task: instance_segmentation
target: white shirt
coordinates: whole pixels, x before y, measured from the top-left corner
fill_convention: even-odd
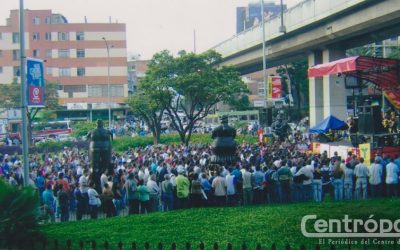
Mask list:
[[[369,171],[369,181],[371,185],[378,185],[381,183],[382,177],[381,179],[383,172],[383,168],[381,164],[379,164],[373,163],[370,168]]]
[[[147,183],[147,186],[150,194],[154,195],[158,195],[160,193],[160,189],[156,182],[150,179],[149,179]]]
[[[97,205],[97,199],[99,195],[98,194],[96,190],[92,188],[90,188],[88,189],[89,205]]]
[[[390,163],[386,165],[386,183],[389,184],[397,184],[398,182],[398,176],[400,171],[399,170],[398,166],[392,162],[390,162]]]
[[[235,189],[234,180],[235,176],[230,174],[229,173],[226,177],[227,187],[227,195],[234,195],[235,193]]]
[[[86,176],[82,175],[79,180],[79,186],[81,193],[86,193],[88,192],[87,181],[88,183],[88,178]]]
[[[362,163],[360,163],[355,166],[355,168],[354,173],[357,178],[367,178],[368,176],[368,168]]]

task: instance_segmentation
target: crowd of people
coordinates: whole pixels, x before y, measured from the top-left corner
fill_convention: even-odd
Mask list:
[[[336,154],[329,158],[326,152],[314,155],[310,149],[311,142],[307,134],[298,132],[281,141],[277,141],[264,145],[251,145],[245,142],[238,146],[237,152],[238,158],[236,163],[225,166],[214,165],[210,162],[211,150],[208,145],[167,145],[130,148],[122,154],[113,153],[114,172],[110,173],[106,170],[101,176],[101,186],[97,188],[92,180],[88,154],[75,148],[67,148],[55,154],[31,154],[29,160],[30,173],[29,178],[30,185],[38,190],[42,206],[42,210],[53,222],[57,218],[67,222],[73,213],[79,221],[88,213],[92,219],[97,218],[100,212],[108,217],[117,216],[127,210],[129,214],[138,214],[194,207],[219,206],[245,206],[253,204],[301,202],[311,201],[321,202],[328,196],[335,200],[365,199],[369,197],[399,196],[400,157],[390,157],[383,155],[377,155],[370,165],[365,163],[364,159],[350,153],[344,160]],[[18,155],[0,155],[0,176],[12,185],[21,186],[23,182],[21,160]]]

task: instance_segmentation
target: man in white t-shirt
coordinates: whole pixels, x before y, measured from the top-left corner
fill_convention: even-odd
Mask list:
[[[369,173],[369,171],[367,167],[364,163],[364,159],[362,158],[360,158],[360,163],[355,166],[354,175],[355,175],[357,179],[356,181],[355,194],[355,198],[360,199],[366,199],[367,197],[367,180]]]
[[[392,157],[390,160],[390,163],[386,165],[386,187],[387,195],[390,197],[399,195],[398,194],[398,180],[400,171],[398,166],[394,163],[394,159]]]

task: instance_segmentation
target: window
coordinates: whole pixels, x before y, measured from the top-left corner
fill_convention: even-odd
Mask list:
[[[123,85],[115,85],[110,87],[110,95],[116,97],[121,97],[125,96],[123,94],[123,89],[124,91]]]
[[[20,58],[20,51],[18,50],[13,50],[13,60],[19,60]]]
[[[46,75],[52,75],[53,73],[53,68],[51,67],[46,67]]]
[[[0,34],[0,40],[4,39],[3,38],[1,31]]]
[[[77,68],[77,76],[85,76],[85,68]]]
[[[85,56],[85,49],[77,49],[76,54],[77,52],[76,57],[79,58],[84,58]]]
[[[19,43],[20,39],[19,32],[13,32],[12,37],[12,42],[15,43]]]
[[[61,58],[69,58],[70,56],[70,50],[68,49],[59,49],[58,52],[58,57]]]
[[[108,95],[108,86],[106,85],[89,85],[88,88],[88,96],[91,97],[107,97]],[[123,95],[123,85],[114,85],[110,87],[110,96],[118,97],[122,97]]]
[[[58,40],[61,41],[68,41],[69,39],[69,33],[67,32],[58,32]]]
[[[69,76],[71,75],[70,68],[59,68],[59,76]]]
[[[83,41],[84,39],[84,32],[77,32],[76,35],[76,40],[79,41]]]
[[[86,85],[64,85],[63,88],[64,88],[64,92],[69,92],[67,93],[76,92],[74,93],[79,92],[86,92]]]
[[[52,39],[51,32],[46,32],[45,35],[45,40],[47,41],[51,41]]]
[[[34,49],[33,52],[33,57],[40,57],[40,51],[38,49]]]
[[[3,72],[3,67],[0,66],[0,74],[4,73]]]
[[[52,49],[46,49],[45,53],[46,55],[45,54],[46,58],[52,58]]]
[[[38,32],[34,32],[32,38],[34,41],[40,40],[40,34]]]
[[[46,16],[45,19],[45,24],[51,24],[51,17],[50,16]]]
[[[19,77],[20,75],[20,67],[18,66],[14,66],[13,69],[13,76],[15,77]]]
[[[33,24],[38,25],[40,24],[40,17],[37,17],[37,16],[33,18]]]
[[[3,52],[4,51],[0,50],[0,59],[3,55]]]

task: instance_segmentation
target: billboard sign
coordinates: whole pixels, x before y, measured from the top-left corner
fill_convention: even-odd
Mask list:
[[[281,77],[277,76],[268,76],[268,98],[274,100],[282,98],[282,88]]]
[[[28,99],[27,101],[28,107],[45,107],[44,96],[44,86],[45,88],[43,69],[43,61],[38,59],[27,58],[27,75],[26,79],[27,89],[27,95]]]

